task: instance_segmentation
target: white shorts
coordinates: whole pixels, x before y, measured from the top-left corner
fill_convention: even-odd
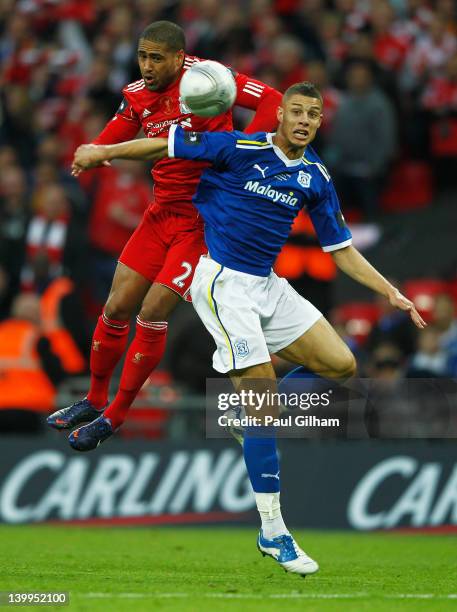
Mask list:
[[[273,271],[267,278],[236,271],[221,265],[206,256],[202,256],[196,268],[190,291],[193,305],[205,326],[212,336],[217,348],[213,357],[213,368],[222,373],[237,369],[241,369],[270,361],[270,354],[274,354],[288,346],[309,329],[322,315],[319,310],[295,291],[284,278],[279,278]]]

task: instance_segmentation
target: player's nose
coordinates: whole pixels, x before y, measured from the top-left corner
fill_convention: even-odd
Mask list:
[[[146,59],[144,62],[143,67],[143,71],[148,74],[151,75],[153,74],[153,64],[152,60]]]

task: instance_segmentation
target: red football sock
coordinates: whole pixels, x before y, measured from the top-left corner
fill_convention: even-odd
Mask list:
[[[90,359],[91,380],[90,387],[87,397],[91,404],[97,408],[101,408],[105,406],[108,400],[108,390],[111,377],[115,367],[125,350],[128,338],[129,326],[129,321],[117,321],[107,318],[103,312],[98,321],[93,336]]]
[[[130,407],[139,391],[151,373],[160,361],[165,350],[167,327],[167,322],[146,322],[137,317],[136,334],[128,349],[120,381],[119,389],[114,400],[104,412],[104,416],[110,418],[114,430],[123,423]]]

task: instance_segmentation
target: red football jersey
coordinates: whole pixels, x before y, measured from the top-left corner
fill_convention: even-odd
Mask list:
[[[100,178],[94,197],[89,224],[89,236],[91,244],[103,251],[117,257],[122,250],[133,232],[133,227],[129,227],[117,220],[113,213],[116,208],[121,208],[126,214],[132,218],[132,224],[139,223],[143,215],[151,194],[150,185],[144,180],[137,180],[131,175],[120,172],[114,168],[103,168],[99,174]]]
[[[183,72],[201,59],[186,55],[180,77],[166,89],[159,92],[149,91],[141,78],[123,88],[124,99],[114,117],[94,141],[97,144],[109,144],[134,139],[141,127],[148,138],[159,137],[167,137],[171,125],[180,123],[186,130],[197,131],[223,131],[233,129],[231,111],[211,118],[201,118],[187,112],[182,108],[179,98],[179,85]],[[152,170],[154,185],[154,200],[152,205],[163,207],[172,207],[173,211],[190,216],[196,216],[197,212],[191,201],[203,169],[207,167],[209,163],[177,159],[165,158],[155,164]],[[245,108],[259,111],[246,131],[272,131],[276,125],[276,110],[282,95],[272,88],[243,74],[236,74],[237,96],[235,103]]]

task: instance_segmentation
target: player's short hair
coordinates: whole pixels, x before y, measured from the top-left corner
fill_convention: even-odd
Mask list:
[[[183,29],[175,23],[167,21],[156,21],[146,27],[140,36],[140,39],[143,39],[166,45],[169,50],[174,51],[185,50],[185,35]]]
[[[313,83],[306,81],[303,82],[295,83],[286,90],[283,95],[283,101],[287,100],[287,99],[293,95],[300,95],[308,97],[318,99],[323,105],[323,99],[321,93]]]

